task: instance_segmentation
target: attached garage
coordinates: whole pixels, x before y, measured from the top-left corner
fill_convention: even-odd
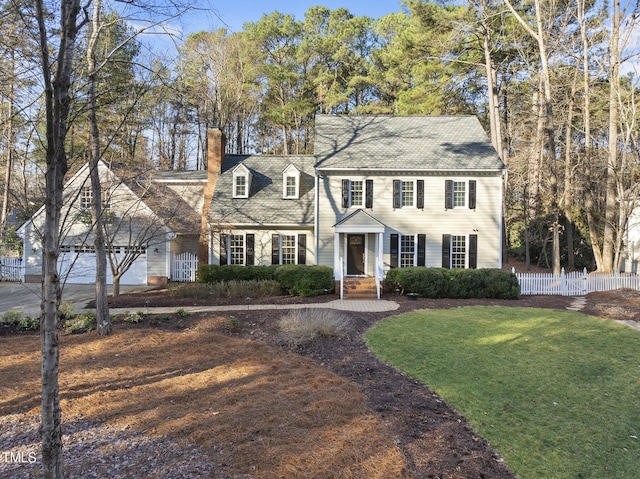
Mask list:
[[[96,258],[94,246],[78,246],[62,245],[58,261],[58,269],[62,281],[71,284],[90,284],[95,283],[95,270]],[[143,250],[120,280],[120,285],[147,285],[147,257],[146,250]],[[114,253],[119,260],[123,259],[130,249],[127,246],[113,247]],[[113,284],[113,276],[109,264],[107,264],[107,284]]]

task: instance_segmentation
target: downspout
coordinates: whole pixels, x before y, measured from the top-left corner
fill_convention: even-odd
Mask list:
[[[499,218],[499,243],[498,268],[502,268],[503,249],[504,243],[503,232],[505,228],[503,227],[504,223],[503,206],[504,199],[503,196],[503,192],[505,175],[503,170],[501,177],[500,185],[500,189]]]

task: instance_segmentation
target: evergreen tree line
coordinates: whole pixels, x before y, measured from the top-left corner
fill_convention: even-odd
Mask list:
[[[398,6],[398,12],[376,19],[351,14],[346,8],[311,7],[302,19],[274,11],[235,33],[222,29],[192,34],[179,45],[176,59],[167,59],[141,40],[140,31],[114,3],[103,2],[100,29],[80,29],[73,68],[67,142],[71,171],[97,155],[105,161],[145,169],[200,169],[206,166],[206,130],[217,125],[225,129],[230,153],[312,154],[315,114],[477,115],[507,167],[504,191],[505,242],[510,251],[529,265],[617,270],[627,245],[623,231],[638,200],[639,159],[636,96],[638,89],[633,29],[639,2],[605,4],[583,0],[547,1],[475,0],[467,3],[409,0]],[[7,244],[8,227],[26,218],[41,204],[34,186],[42,175],[45,147],[42,85],[38,78],[38,48],[32,9],[28,2],[4,1],[1,8],[0,70],[2,74],[0,155],[2,203],[1,230]],[[98,125],[99,143],[91,137],[91,111]]]

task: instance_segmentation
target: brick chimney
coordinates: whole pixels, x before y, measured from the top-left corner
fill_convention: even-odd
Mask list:
[[[204,197],[203,208],[201,216],[201,229],[199,241],[198,261],[199,265],[207,264],[209,259],[209,238],[208,215],[210,208],[218,177],[220,173],[224,157],[226,137],[220,128],[214,128],[207,131],[207,161],[208,179],[204,191]]]

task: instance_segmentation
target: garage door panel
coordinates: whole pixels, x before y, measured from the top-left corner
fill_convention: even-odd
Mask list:
[[[58,261],[58,270],[60,274],[61,280],[71,284],[88,284],[95,283],[95,273],[96,255],[92,252],[75,252],[70,248],[63,248],[71,251],[64,251],[60,253]],[[141,254],[124,274],[120,280],[120,284],[125,285],[147,285],[147,263],[146,254]],[[107,264],[107,284],[113,284],[113,277],[111,269]],[[120,254],[118,259],[121,261],[125,254]]]

